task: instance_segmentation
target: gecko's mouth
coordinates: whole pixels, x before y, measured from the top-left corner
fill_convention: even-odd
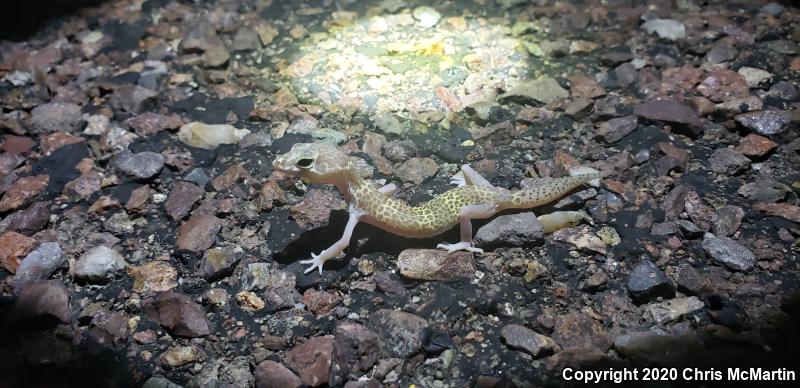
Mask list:
[[[282,173],[293,175],[297,174],[300,170],[288,163],[285,157],[279,155],[273,162],[272,166],[273,170],[278,171]]]

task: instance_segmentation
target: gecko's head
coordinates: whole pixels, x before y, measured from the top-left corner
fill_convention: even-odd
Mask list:
[[[351,169],[350,157],[333,145],[322,143],[296,143],[290,151],[276,158],[273,163],[273,168],[278,171],[300,177],[307,181],[317,183],[328,183],[335,184],[339,182],[343,174]]]

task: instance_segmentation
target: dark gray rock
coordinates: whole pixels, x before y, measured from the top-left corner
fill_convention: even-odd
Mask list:
[[[632,299],[637,303],[643,303],[661,297],[668,298],[674,296],[674,288],[661,269],[660,269],[651,261],[647,260],[643,260],[635,266],[628,277],[627,288]]]
[[[744,210],[737,206],[729,205],[719,209],[712,219],[712,229],[715,235],[722,236],[731,236],[738,230],[744,217]]]
[[[30,124],[35,133],[48,133],[62,131],[70,132],[79,130],[83,123],[81,106],[75,104],[62,102],[53,102],[45,104],[39,105],[31,111]]]
[[[204,255],[201,267],[202,274],[205,279],[212,281],[228,275],[232,271],[232,267],[239,261],[239,255],[235,252],[233,248],[213,248],[206,251]]]
[[[614,143],[620,140],[635,130],[638,122],[637,117],[632,115],[612,119],[602,123],[597,127],[596,136],[598,137],[607,143]]]
[[[157,174],[164,167],[164,158],[159,154],[147,151],[138,153],[133,153],[127,150],[114,154],[111,160],[113,166],[127,174],[139,179],[145,179],[150,178]]]
[[[506,344],[510,347],[516,349],[520,349],[536,357],[546,356],[561,351],[560,347],[552,338],[538,333],[521,325],[511,324],[503,327],[501,331],[501,335]]]
[[[28,254],[17,269],[14,279],[15,292],[19,293],[30,283],[48,279],[56,270],[66,264],[66,259],[60,246],[57,242],[44,243]]]
[[[351,378],[357,378],[369,371],[378,359],[380,349],[378,334],[364,326],[353,322],[342,322],[336,326],[334,341],[334,364],[343,377]]]
[[[773,111],[758,111],[743,113],[735,116],[735,120],[743,126],[748,128],[762,135],[766,136],[779,134],[786,131],[791,128],[796,127],[800,119],[800,112],[792,111],[785,111],[775,110]]]
[[[696,111],[690,107],[676,100],[652,100],[639,104],[634,107],[634,114],[639,117],[650,120],[681,124],[697,127],[701,125],[700,119]]]
[[[755,255],[749,250],[734,240],[723,236],[718,237],[711,233],[705,233],[702,245],[707,254],[716,261],[731,269],[738,271],[746,271],[750,269],[754,266],[756,259]]]
[[[143,303],[143,308],[149,318],[160,324],[168,329],[172,335],[192,338],[205,336],[211,334],[211,324],[208,320],[202,306],[192,301],[186,294],[171,292],[162,292],[158,294],[153,298],[146,299]]]
[[[397,310],[381,309],[372,314],[369,318],[367,326],[378,333],[382,354],[387,356],[404,358],[412,356],[419,351],[422,347],[428,334],[428,322],[424,319],[418,316],[402,311]]]
[[[391,141],[383,145],[384,156],[392,162],[403,162],[413,157],[417,156],[418,152],[416,144],[410,140],[397,140]]]
[[[719,148],[708,158],[709,166],[712,171],[722,174],[729,175],[735,174],[744,170],[751,163],[750,159],[738,152],[728,148]]]
[[[202,199],[205,192],[201,187],[189,182],[180,181],[175,183],[164,205],[167,212],[173,220],[178,221],[182,220],[191,210],[194,204],[201,199]]]

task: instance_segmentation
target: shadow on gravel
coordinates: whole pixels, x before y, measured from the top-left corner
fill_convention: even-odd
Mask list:
[[[0,40],[22,41],[39,31],[44,29],[49,23],[59,23],[56,18],[76,13],[82,8],[99,5],[106,0],[28,0],[24,1],[4,1],[2,5],[2,12],[0,12]]]

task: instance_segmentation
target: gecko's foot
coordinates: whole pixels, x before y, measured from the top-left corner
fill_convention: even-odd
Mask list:
[[[441,243],[437,245],[437,248],[445,249],[450,253],[461,250],[463,250],[475,253],[483,253],[484,251],[480,248],[474,247],[471,242],[465,242],[463,241],[455,244]]]
[[[301,260],[300,263],[303,264],[311,264],[311,266],[304,271],[304,274],[307,274],[311,272],[316,268],[320,269],[319,270],[319,274],[322,275],[323,271],[323,267],[324,261],[320,259],[320,255],[318,255],[311,253],[312,259],[308,260]]]
[[[466,185],[466,181],[463,172],[459,171],[459,172],[452,176],[450,182],[451,185],[455,185],[459,187],[467,186]]]

